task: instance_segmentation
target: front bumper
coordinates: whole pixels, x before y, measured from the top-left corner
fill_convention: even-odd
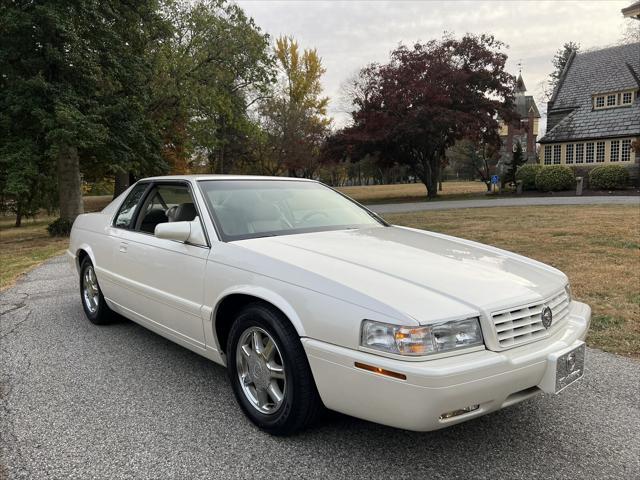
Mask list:
[[[560,352],[576,347],[585,339],[590,324],[591,310],[587,304],[573,301],[566,326],[552,336],[527,345],[500,352],[486,350],[420,362],[402,361],[345,348],[307,338],[302,340],[319,393],[326,407],[352,416],[403,429],[419,431],[430,431],[465,421],[519,402],[542,392],[541,387],[552,358]],[[354,367],[356,361],[405,375],[407,380],[393,378]],[[441,419],[441,414],[471,406],[478,405],[476,410],[446,419]]]

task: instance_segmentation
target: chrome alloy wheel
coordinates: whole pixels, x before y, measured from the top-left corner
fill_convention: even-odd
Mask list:
[[[91,314],[95,314],[97,312],[99,303],[99,287],[93,266],[89,265],[85,270],[82,280],[82,296],[86,307]]]
[[[269,415],[277,412],[284,402],[285,397],[286,379],[283,360],[277,345],[271,336],[264,330],[258,327],[250,327],[242,333],[236,347],[236,366],[239,379],[244,395],[254,408],[263,414]]]

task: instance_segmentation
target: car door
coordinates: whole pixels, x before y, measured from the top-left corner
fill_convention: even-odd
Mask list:
[[[122,260],[120,256],[115,254],[121,242],[119,240],[123,236],[125,231],[134,228],[136,214],[145,198],[147,191],[153,186],[148,182],[138,182],[131,190],[120,206],[112,221],[105,229],[105,241],[101,242],[96,261],[95,269],[102,292],[109,306],[117,311],[119,305],[124,304],[128,292],[122,279]]]
[[[192,347],[205,348],[203,320],[201,314],[204,290],[204,275],[209,249],[207,244],[200,245],[158,238],[154,235],[155,225],[170,221],[190,221],[200,216],[198,207],[194,200],[189,182],[154,182],[148,187],[127,228],[112,227],[111,236],[113,243],[113,263],[117,268],[117,292],[113,298],[124,315],[166,336]],[[115,226],[120,216],[116,216]]]

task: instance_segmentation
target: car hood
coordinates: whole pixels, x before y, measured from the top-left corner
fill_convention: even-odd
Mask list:
[[[301,285],[359,304],[370,302],[369,307],[382,303],[390,307],[402,315],[407,315],[421,323],[441,321],[486,313],[544,299],[563,288],[567,282],[566,276],[558,270],[530,259],[486,245],[435,233],[401,227],[391,226],[260,238],[234,242],[252,251],[291,265],[325,279],[327,284],[307,276],[309,285]],[[305,283],[304,276],[297,275],[295,280],[283,279],[294,283]]]

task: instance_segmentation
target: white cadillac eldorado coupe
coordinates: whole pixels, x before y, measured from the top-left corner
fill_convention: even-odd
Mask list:
[[[226,367],[240,408],[257,425],[271,434],[284,435],[300,430],[314,419],[323,406],[356,417],[408,430],[429,431],[465,421],[516,403],[543,392],[556,393],[584,375],[585,338],[592,314],[588,305],[573,300],[566,275],[550,266],[492,247],[436,233],[390,225],[357,203],[316,181],[284,178],[229,176],[162,176],[139,181],[100,212],[80,215],[73,225],[68,256],[79,275],[81,300],[87,318],[95,324],[107,324],[114,311]]]

